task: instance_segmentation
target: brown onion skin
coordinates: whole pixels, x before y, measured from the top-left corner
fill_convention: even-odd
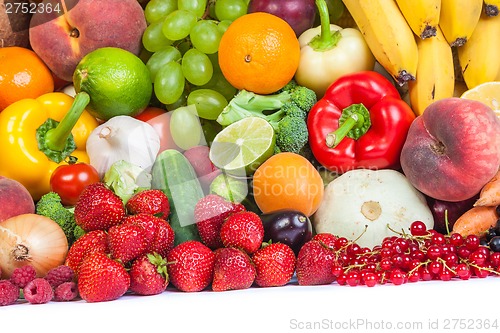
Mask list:
[[[57,223],[47,217],[35,214],[28,213],[15,216],[0,222],[0,265],[2,272],[0,278],[5,279],[9,279],[15,268],[27,265],[31,265],[35,268],[38,277],[43,277],[50,269],[63,264],[67,254],[68,248],[68,242],[63,230]]]

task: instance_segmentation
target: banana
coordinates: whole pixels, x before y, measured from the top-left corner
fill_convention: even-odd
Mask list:
[[[500,0],[484,0],[483,3],[484,7],[484,11],[487,16],[496,16],[499,14],[500,4]]]
[[[470,89],[482,83],[497,80],[500,76],[500,63],[499,59],[500,51],[500,15],[495,17],[490,17],[483,13],[480,18],[472,35],[466,44],[458,48],[458,57],[464,80],[468,88]]]
[[[347,0],[343,0],[346,7],[352,16],[358,27],[364,36],[367,44],[378,62],[394,79],[399,85],[403,85],[407,82],[415,79],[418,60],[418,51],[413,32],[409,26],[394,0],[379,0],[373,1]]]
[[[483,0],[442,0],[439,25],[444,35],[451,46],[461,46],[465,44],[470,37],[481,15],[483,3]]]
[[[416,35],[423,39],[435,36],[436,34],[436,27],[438,26],[439,22],[441,6],[441,0],[396,0],[397,3],[403,15],[411,28]]]
[[[411,106],[416,115],[420,115],[424,112],[425,108],[435,101],[444,98],[453,97],[455,86],[454,66],[452,50],[440,29],[437,27],[435,37],[423,39],[417,37],[418,55],[419,60],[418,63],[416,80],[409,82],[408,86]]]

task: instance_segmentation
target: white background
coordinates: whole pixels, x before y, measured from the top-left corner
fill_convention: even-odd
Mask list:
[[[52,302],[41,305],[33,305],[22,302],[13,306],[0,307],[0,332],[7,332],[6,327],[19,327],[18,332],[145,332],[292,332],[500,332],[500,305],[498,301],[500,277],[489,277],[484,279],[419,282],[396,286],[389,284],[372,287],[360,286],[355,287],[341,286],[335,283],[327,286],[300,286],[293,282],[284,287],[266,288],[253,287],[245,290],[218,292],[206,291],[195,293],[180,292],[170,287],[163,294],[152,296],[140,296],[128,294],[115,301],[96,303],[87,303],[81,300],[64,303]],[[485,325],[495,320],[499,326],[486,329]],[[407,325],[400,328],[396,325]]]

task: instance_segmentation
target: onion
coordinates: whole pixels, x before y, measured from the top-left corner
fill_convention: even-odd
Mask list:
[[[32,265],[35,269],[38,277],[43,277],[50,269],[58,266],[64,263],[68,249],[68,244],[67,239],[61,227],[55,222],[47,217],[35,214],[21,214],[0,222],[0,265],[2,273],[1,278],[8,279],[12,274],[15,268],[27,265]]]

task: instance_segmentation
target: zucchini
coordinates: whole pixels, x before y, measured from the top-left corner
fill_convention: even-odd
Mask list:
[[[196,174],[192,166],[186,157],[180,152],[174,149],[166,149],[157,156],[152,168],[152,188],[162,190],[168,198],[171,208],[171,212],[169,216],[169,222],[175,233],[175,246],[189,240],[200,240],[194,217],[194,209],[197,202],[204,197],[204,193]]]

